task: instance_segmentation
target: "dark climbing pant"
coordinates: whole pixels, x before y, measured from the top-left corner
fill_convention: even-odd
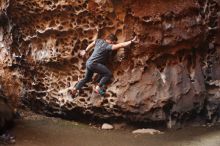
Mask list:
[[[84,79],[83,79],[76,84],[76,89],[80,90],[87,82],[91,81],[94,73],[98,73],[100,78],[99,80],[100,80],[98,84],[101,87],[105,85],[109,82],[112,77],[112,73],[111,72],[105,65],[98,63],[93,63],[91,64],[87,64],[86,67],[86,73]]]

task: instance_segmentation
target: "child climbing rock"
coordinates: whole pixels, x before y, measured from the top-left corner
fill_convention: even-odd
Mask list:
[[[109,82],[112,77],[112,73],[106,66],[107,61],[109,57],[110,52],[114,50],[118,50],[119,48],[123,48],[128,46],[132,44],[133,43],[137,43],[137,39],[135,36],[132,40],[120,43],[117,43],[117,38],[114,34],[110,34],[106,39],[97,39],[90,44],[88,46],[86,49],[80,52],[81,56],[83,56],[93,48],[94,48],[94,50],[92,54],[86,63],[86,72],[85,76],[82,80],[78,82],[72,91],[72,95],[75,96],[75,95],[87,82],[91,81],[92,77],[94,73],[98,73],[101,78],[98,84],[95,88],[95,92],[99,93],[100,95],[104,95],[105,93],[105,88],[104,90],[105,85]]]

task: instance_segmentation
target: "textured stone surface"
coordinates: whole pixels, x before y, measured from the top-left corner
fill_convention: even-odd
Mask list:
[[[203,110],[210,120],[219,107],[219,83],[219,51],[220,47],[218,23],[219,15],[219,5],[214,0],[173,0],[169,1],[161,0],[90,0],[79,0],[75,1],[59,0],[3,0],[1,4],[1,20],[7,22],[0,25],[0,45],[1,49],[0,56],[2,87],[6,95],[16,100],[21,99],[34,110],[53,115],[60,115],[71,118],[82,114],[105,119],[110,118],[118,119],[122,118],[133,121],[172,121],[173,124],[195,114],[200,114]],[[80,95],[72,99],[67,91],[73,87],[77,81],[84,76],[85,62],[89,55],[85,58],[80,57],[79,51],[85,48],[96,37],[103,38],[114,32],[119,37],[119,42],[131,39],[134,34],[138,36],[140,43],[112,54],[112,58],[109,66],[113,72],[114,78],[108,89],[107,96],[103,99],[92,92],[93,84],[89,84]],[[215,108],[210,110],[209,105],[215,103]]]

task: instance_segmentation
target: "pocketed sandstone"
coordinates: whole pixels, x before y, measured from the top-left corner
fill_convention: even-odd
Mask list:
[[[3,86],[5,90],[11,97],[21,99],[34,110],[53,115],[64,115],[68,117],[74,117],[80,113],[100,118],[122,118],[134,121],[166,121],[170,120],[177,121],[194,114],[198,115],[203,109],[208,117],[217,111],[219,103],[219,86],[215,84],[219,81],[219,37],[218,21],[219,6],[214,0],[184,0],[174,1],[154,0],[144,1],[126,0],[84,1],[79,0],[75,1],[23,0],[3,0],[1,4],[1,13],[8,19],[6,24],[0,26],[0,47],[2,48],[0,60]],[[85,48],[96,37],[103,38],[110,33],[114,33],[119,37],[119,42],[130,39],[135,34],[140,39],[140,43],[126,50],[122,49],[112,56],[112,60],[109,65],[114,75],[114,79],[108,89],[108,93],[106,98],[93,97],[92,84],[89,84],[79,96],[73,99],[67,94],[67,89],[72,88],[78,80],[83,77],[86,58],[79,57],[79,51]],[[210,111],[208,107],[212,102],[216,103],[216,108]],[[14,89],[18,87],[13,94],[9,94],[9,89]],[[7,88],[9,83],[15,81],[16,85],[12,84]]]

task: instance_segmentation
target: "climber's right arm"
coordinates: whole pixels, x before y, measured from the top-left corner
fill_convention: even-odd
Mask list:
[[[82,56],[83,56],[87,53],[85,52],[90,52],[90,51],[95,45],[95,41],[94,41],[88,45],[86,49],[81,51],[80,54]]]
[[[93,41],[93,42],[89,44],[85,50],[87,52],[89,52],[95,45],[95,41]]]

